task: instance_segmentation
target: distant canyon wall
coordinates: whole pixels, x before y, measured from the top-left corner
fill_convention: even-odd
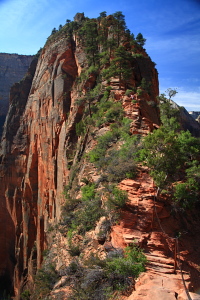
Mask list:
[[[0,137],[1,135],[1,129],[7,113],[8,112],[9,100],[9,95],[11,86],[15,83],[20,81],[24,76],[27,71],[30,64],[34,56],[30,55],[20,55],[16,54],[0,53]]]

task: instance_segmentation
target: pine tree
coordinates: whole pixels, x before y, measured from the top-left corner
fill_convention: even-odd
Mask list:
[[[145,44],[146,40],[141,33],[137,33],[139,34],[136,36],[136,41],[142,48]]]
[[[90,65],[96,65],[97,63],[98,45],[98,40],[97,35],[98,37],[97,27],[97,23],[93,20],[87,20],[79,32],[80,36],[83,36],[84,38],[84,44],[86,52],[88,55],[89,66]]]
[[[130,54],[124,47],[125,46],[120,46],[116,49],[115,53],[115,57],[112,61],[111,63],[111,67],[115,68],[115,75],[118,75],[119,77],[119,88],[121,88],[122,79],[127,82],[131,75],[131,64],[132,58]]]
[[[56,27],[55,29],[54,27],[51,33],[51,35],[55,34],[57,31]]]
[[[115,36],[116,34],[117,40],[117,46],[118,48],[120,43],[120,39],[122,35],[122,33],[126,28],[125,17],[122,13],[121,11],[117,11],[117,12],[113,14],[114,20],[115,20],[114,24],[114,28],[113,32]]]

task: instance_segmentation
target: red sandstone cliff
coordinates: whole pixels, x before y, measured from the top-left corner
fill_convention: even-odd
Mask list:
[[[92,149],[95,143],[90,134],[81,142],[76,133],[75,126],[81,119],[84,109],[83,104],[77,105],[77,100],[80,96],[76,79],[87,64],[87,59],[80,40],[75,37],[71,39],[62,36],[56,40],[48,42],[42,51],[35,70],[34,62],[29,71],[28,75],[20,85],[16,85],[12,88],[9,112],[6,120],[1,147],[1,157],[0,224],[0,239],[1,243],[0,258],[0,278],[5,280],[7,291],[13,285],[14,293],[17,299],[24,284],[33,282],[33,275],[36,269],[41,266],[43,250],[48,247],[48,230],[51,224],[58,222],[61,214],[61,206],[64,202],[63,195],[64,186],[68,184],[71,175],[70,164],[74,164],[82,157],[83,153]],[[152,218],[153,210],[153,183],[146,172],[136,182],[126,181],[121,183],[121,188],[128,190],[133,208],[137,213],[124,212],[123,219],[120,224],[113,227],[111,234],[111,242],[113,247],[123,247],[136,238],[149,252],[150,268],[154,269],[153,263],[155,255],[162,256],[154,263],[166,269],[171,264],[173,248],[173,242],[168,245],[156,223]],[[135,88],[143,77],[148,78],[152,85],[152,91],[151,96],[144,92],[141,97],[137,95],[137,103],[132,102],[131,96],[126,96],[123,84],[119,89],[119,80],[112,78],[109,83],[113,93],[114,100],[122,103],[126,116],[131,119],[131,133],[146,134],[159,126],[159,111],[157,107],[158,83],[157,72],[147,54],[142,49],[144,57],[135,60],[130,81]],[[176,228],[167,227],[175,219],[169,218],[169,212],[164,208],[164,204],[159,202],[157,206],[160,218],[166,221],[167,229],[170,235]],[[92,177],[98,176],[93,166],[82,159],[79,171],[79,182],[88,172]],[[90,73],[81,87],[82,91],[86,91],[88,86],[96,86],[96,76]],[[137,296],[133,295],[128,299],[149,299],[150,294]],[[183,251],[189,251],[187,242],[183,242]],[[152,270],[147,281],[157,275]],[[171,281],[173,267],[169,267],[171,276],[167,277]],[[106,130],[107,124],[97,131]],[[72,153],[75,153],[73,163],[71,157]],[[197,232],[193,233],[197,239]],[[193,265],[193,256],[190,261]],[[180,276],[175,280],[180,281]]]

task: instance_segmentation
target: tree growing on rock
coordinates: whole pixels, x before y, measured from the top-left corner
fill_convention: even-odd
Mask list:
[[[138,33],[137,37],[136,35],[136,42],[142,47],[145,45],[146,41],[146,40],[141,33]]]

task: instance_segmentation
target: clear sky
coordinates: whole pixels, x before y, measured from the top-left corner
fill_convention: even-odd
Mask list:
[[[177,88],[178,93],[173,100],[178,104],[185,107],[188,110],[200,111],[200,0],[95,0],[0,0],[0,52],[4,53],[35,54],[45,43],[47,38],[55,26],[58,30],[59,24],[64,25],[67,19],[73,20],[74,15],[78,12],[84,12],[86,17],[93,18],[98,17],[100,12],[105,11],[110,14],[120,11],[124,14],[127,26],[134,35],[137,35],[140,31],[147,40],[145,47],[152,60],[156,63],[159,74],[160,90],[161,94],[169,88]]]

